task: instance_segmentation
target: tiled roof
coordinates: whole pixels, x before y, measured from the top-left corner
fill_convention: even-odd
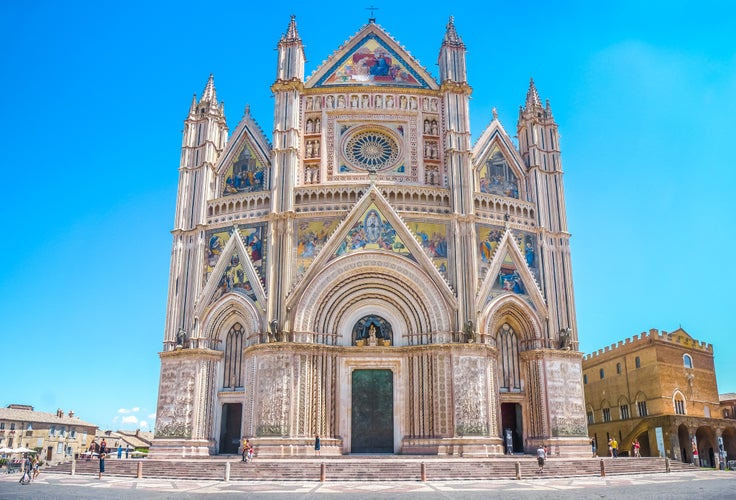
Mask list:
[[[736,393],[724,393],[719,395],[719,400],[723,402],[724,401],[729,401],[736,400]]]
[[[79,426],[83,426],[97,428],[97,425],[81,420],[77,416],[71,417],[67,415],[60,417],[56,414],[26,409],[10,408],[0,408],[0,420],[5,421],[10,421],[32,423],[44,423],[56,425]]]
[[[97,431],[95,438],[99,441],[103,438],[107,441],[107,445],[112,445],[111,440],[119,441],[123,441],[124,444],[128,444],[135,448],[147,448],[151,446],[151,442],[153,439],[153,432],[131,431],[121,431],[101,430],[101,429]]]

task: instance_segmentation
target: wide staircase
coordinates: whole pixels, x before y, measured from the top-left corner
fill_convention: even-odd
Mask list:
[[[665,473],[668,469],[664,458],[631,458],[547,459],[543,473],[539,474],[535,456],[526,455],[486,459],[422,457],[390,455],[391,456],[283,459],[258,459],[246,464],[239,457],[169,460],[137,459],[107,459],[105,465],[105,476],[214,480],[320,481],[323,477],[325,481],[416,481],[517,479],[517,473],[521,479],[539,478],[592,476],[609,475]],[[97,475],[99,468],[98,460],[79,460],[74,463],[74,474]],[[71,474],[73,465],[69,462],[44,468],[47,472]],[[669,461],[670,472],[694,471],[696,467],[677,461]]]

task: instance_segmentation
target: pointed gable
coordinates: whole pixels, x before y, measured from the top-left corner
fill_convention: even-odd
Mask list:
[[[270,167],[270,152],[271,148],[263,132],[252,117],[247,106],[244,116],[234,133],[216,167],[218,174],[219,185],[218,196],[226,196],[240,193],[267,190]]]
[[[494,242],[493,251],[488,263],[484,266],[486,274],[478,291],[476,304],[479,310],[482,309],[483,304],[501,296],[512,294],[520,296],[538,311],[542,312],[546,311],[546,304],[536,279],[533,256],[522,253],[522,246],[529,242],[523,235],[516,236],[507,228],[504,233],[499,230],[492,230],[487,239]]]
[[[333,258],[360,250],[380,250],[392,252],[415,261],[417,260],[412,254],[389,220],[385,217],[375,203],[372,203],[356,221],[334,253]]]
[[[319,68],[308,80],[305,86],[309,88],[349,85],[380,85],[404,87],[434,89],[438,88],[436,81],[411,55],[375,23],[369,23],[350,39]]]
[[[228,230],[220,230],[216,233],[209,233],[208,255],[213,255],[213,247],[217,248],[217,259],[213,261],[209,259],[206,266],[206,284],[197,302],[200,308],[212,303],[228,293],[235,293],[249,299],[255,304],[259,304],[263,308],[266,303],[266,296],[262,271],[264,258],[261,251],[262,245],[262,226],[240,228],[236,226]]]
[[[476,177],[475,190],[479,192],[518,199],[522,197],[523,181],[525,169],[523,163],[510,138],[498,120],[495,116],[493,122],[486,128],[473,149],[474,167]]]
[[[444,274],[428,251],[424,249],[421,240],[399,216],[375,186],[371,186],[355,205],[348,216],[341,222],[328,238],[319,254],[310,263],[309,268],[299,275],[299,282],[289,294],[291,300],[300,295],[309,284],[310,280],[330,264],[349,254],[384,252],[405,258],[423,270],[436,283],[448,302],[455,304],[454,294]],[[440,225],[431,224],[417,226],[432,231],[435,243],[441,247],[446,235],[446,228]],[[445,250],[438,248],[435,252],[442,254]]]

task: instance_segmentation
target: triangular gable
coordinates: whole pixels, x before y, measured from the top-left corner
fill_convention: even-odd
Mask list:
[[[269,186],[270,158],[271,148],[263,132],[246,109],[246,113],[227,144],[223,153],[218,160],[216,167],[218,174],[218,197],[241,193],[267,190]]]
[[[685,345],[697,344],[698,342],[689,335],[686,331],[681,328],[679,328],[670,334],[672,341]]]
[[[525,169],[523,161],[510,138],[503,128],[498,120],[494,120],[481,136],[473,149],[473,160],[476,179],[474,189],[479,192],[514,198],[523,198]]]
[[[230,293],[235,293],[247,298],[264,310],[266,306],[266,296],[262,281],[252,259],[253,249],[246,246],[243,236],[237,226],[235,226],[230,237],[224,247],[217,262],[212,271],[204,289],[196,301],[195,308],[199,314],[210,304],[224,295]],[[255,258],[261,258],[259,253]]]
[[[507,229],[499,242],[493,256],[490,268],[483,281],[476,297],[477,310],[482,310],[484,303],[496,297],[507,294],[513,294],[526,296],[537,311],[546,312],[545,301],[532,272],[527,265],[525,258],[518,247],[518,243],[511,231]]]
[[[375,187],[371,186],[328,240],[322,251],[312,263],[300,282],[290,294],[290,300],[299,295],[312,276],[316,275],[327,263],[349,253],[364,251],[381,251],[403,256],[415,263],[437,282],[439,287],[449,304],[455,304],[456,300],[449,284],[423,249],[416,237]]]
[[[377,250],[388,251],[410,259],[416,261],[415,257],[409,250],[404,240],[400,237],[391,222],[373,202],[360,216],[348,231],[341,243],[333,254],[331,259],[357,251],[366,250]]]
[[[438,89],[436,81],[411,55],[375,23],[370,23],[363,28],[326,61],[307,81],[305,88],[347,85],[380,85],[432,89]]]

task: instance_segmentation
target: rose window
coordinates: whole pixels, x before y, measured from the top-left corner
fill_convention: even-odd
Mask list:
[[[358,133],[349,138],[346,142],[344,150],[347,160],[354,165],[365,170],[374,171],[382,170],[391,166],[395,163],[399,156],[399,148],[397,142],[390,136],[381,132],[372,130]]]

